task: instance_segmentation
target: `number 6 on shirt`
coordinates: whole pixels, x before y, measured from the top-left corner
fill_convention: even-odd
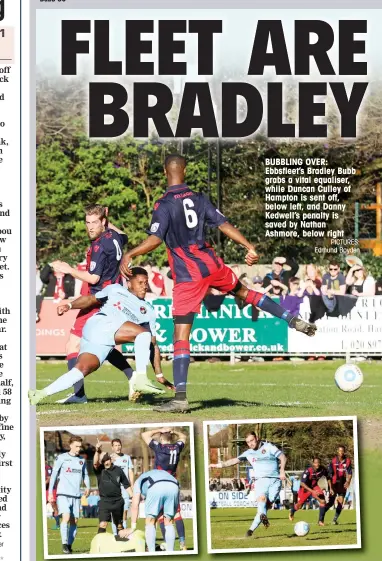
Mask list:
[[[183,200],[183,204],[186,220],[187,227],[191,229],[195,227],[198,223],[198,219],[197,215],[195,211],[190,208],[194,208],[194,203],[191,199],[187,198]]]

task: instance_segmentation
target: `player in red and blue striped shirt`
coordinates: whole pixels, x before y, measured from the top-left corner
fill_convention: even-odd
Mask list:
[[[190,357],[190,345],[189,341],[194,317],[200,310],[201,304],[210,286],[224,293],[231,293],[244,301],[288,322],[289,326],[310,336],[315,334],[316,326],[295,317],[275,302],[268,296],[243,286],[231,269],[227,267],[211,246],[205,240],[205,226],[218,228],[228,237],[247,250],[245,261],[250,267],[259,260],[254,247],[203,194],[192,190],[185,182],[186,161],[183,156],[175,154],[167,157],[165,161],[165,173],[167,177],[168,187],[165,193],[155,204],[147,239],[138,246],[124,255],[121,264],[121,273],[128,278],[130,271],[130,263],[134,257],[147,254],[157,248],[164,241],[167,248],[168,258],[174,282],[173,296],[174,340],[174,356],[173,367],[176,395],[174,399],[154,410],[166,412],[184,412],[190,409],[185,395]]]

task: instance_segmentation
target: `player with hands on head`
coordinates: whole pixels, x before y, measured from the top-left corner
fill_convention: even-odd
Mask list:
[[[246,250],[245,261],[248,266],[254,265],[259,259],[254,245],[247,240],[208,199],[204,194],[194,191],[185,183],[186,159],[178,153],[165,158],[164,172],[167,178],[168,187],[165,193],[155,204],[147,239],[124,255],[121,261],[121,273],[128,279],[131,274],[131,264],[134,258],[150,253],[164,242],[167,248],[169,263],[174,283],[173,295],[174,341],[174,352],[173,369],[176,394],[174,399],[154,409],[161,412],[188,412],[189,406],[186,395],[187,378],[190,361],[190,336],[195,314],[199,313],[202,301],[210,288],[215,288],[224,293],[230,293],[244,301],[286,321],[289,326],[310,336],[315,334],[316,326],[293,316],[266,295],[247,288],[238,279],[231,269],[227,267],[211,246],[206,240],[205,227],[217,228],[229,238]]]
[[[175,477],[181,454],[187,441],[187,435],[176,428],[166,427],[161,428],[157,428],[143,432],[141,436],[147,445],[153,450],[155,455],[154,462],[154,469],[162,470],[166,471]],[[186,550],[185,539],[185,528],[183,519],[181,515],[180,502],[174,519],[179,539],[180,550]],[[165,528],[164,519],[163,515],[158,518],[158,522],[160,526],[164,541],[165,539]],[[156,434],[160,434],[159,439],[154,438]]]
[[[283,452],[270,442],[259,440],[255,432],[249,432],[245,438],[248,449],[235,458],[216,464],[209,464],[210,468],[222,469],[239,464],[241,462],[249,462],[253,471],[253,478],[255,482],[255,499],[258,505],[256,515],[249,529],[246,534],[246,537],[251,537],[256,529],[262,523],[267,529],[270,524],[267,515],[267,511],[271,504],[275,502],[279,496],[282,484],[282,481],[286,480],[285,468],[287,459]]]

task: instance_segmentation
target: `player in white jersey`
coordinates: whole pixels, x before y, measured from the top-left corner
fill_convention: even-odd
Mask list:
[[[75,367],[48,386],[40,390],[29,390],[29,397],[31,405],[37,405],[43,398],[67,389],[99,368],[115,345],[134,342],[136,369],[129,381],[129,395],[138,392],[145,394],[161,394],[165,392],[153,385],[147,377],[146,369],[150,359],[150,349],[152,344],[154,349],[152,362],[158,382],[168,386],[169,382],[164,378],[161,372],[161,363],[160,352],[156,342],[156,318],[154,307],[144,299],[148,289],[148,276],[146,270],[140,267],[133,267],[133,274],[128,283],[128,289],[116,284],[109,285],[94,295],[81,296],[71,303],[58,306],[57,313],[61,315],[71,309],[86,309],[102,302],[102,306],[99,311],[86,322],[80,344],[80,351]]]
[[[81,486],[82,480],[86,486],[85,495],[87,497],[90,491],[90,482],[86,466],[86,461],[79,455],[82,444],[82,437],[72,436],[69,442],[70,448],[69,452],[59,455],[54,464],[50,480],[48,494],[48,501],[53,505],[54,499],[53,491],[55,484],[58,478],[57,495],[57,504],[59,515],[62,516],[60,527],[63,553],[68,554],[72,553],[72,545],[76,536],[77,530],[77,526],[80,510]]]
[[[246,442],[248,449],[237,457],[218,464],[211,464],[209,468],[224,468],[232,466],[244,461],[249,462],[253,470],[253,475],[255,482],[255,499],[257,503],[257,513],[249,529],[246,534],[246,537],[251,537],[256,528],[262,523],[266,528],[269,527],[269,521],[267,515],[268,506],[277,500],[282,485],[281,481],[286,479],[285,471],[286,459],[285,454],[274,445],[269,442],[260,441],[254,432],[251,432],[246,435]]]

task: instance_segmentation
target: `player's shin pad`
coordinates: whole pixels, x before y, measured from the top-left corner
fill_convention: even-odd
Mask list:
[[[142,394],[146,394],[157,395],[165,393],[165,391],[157,387],[148,379],[146,374],[142,374],[140,373],[134,372],[131,379],[129,384],[130,390],[134,392],[138,392]]]

